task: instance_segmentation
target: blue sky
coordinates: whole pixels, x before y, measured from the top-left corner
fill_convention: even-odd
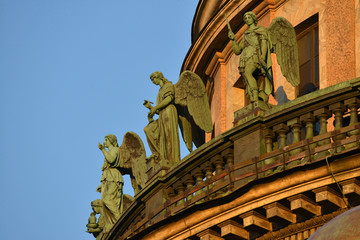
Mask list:
[[[95,191],[100,182],[103,157],[97,146],[98,142],[103,142],[105,134],[114,133],[121,143],[123,135],[128,131],[136,132],[147,145],[143,129],[147,123],[147,110],[142,104],[144,99],[155,102],[158,88],[150,82],[149,75],[154,71],[162,71],[167,78],[175,83],[178,78],[183,60],[191,44],[191,25],[198,0],[148,0],[136,1],[114,0],[0,0],[0,105],[1,115],[0,134],[0,179],[2,186],[0,204],[2,208],[0,217],[1,239],[94,239],[86,230],[87,220],[91,211],[90,202],[101,195]],[[133,195],[130,181],[125,177],[124,193]],[[189,153],[182,143],[182,157]],[[148,157],[150,152],[146,145]]]

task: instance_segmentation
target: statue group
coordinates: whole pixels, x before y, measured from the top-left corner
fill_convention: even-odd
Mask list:
[[[95,236],[97,240],[104,238],[116,222],[121,216],[125,209],[131,204],[133,197],[123,194],[123,174],[129,174],[135,195],[144,187],[147,180],[146,173],[147,161],[151,166],[158,165],[161,167],[171,167],[180,161],[179,126],[188,149],[192,152],[192,147],[193,141],[197,147],[203,143],[203,139],[198,137],[201,132],[211,132],[212,128],[212,124],[209,105],[204,84],[198,75],[189,71],[185,71],[180,76],[178,83],[174,85],[164,77],[161,72],[155,72],[150,75],[151,81],[156,85],[160,86],[157,98],[156,105],[152,106],[150,101],[145,101],[144,104],[149,110],[148,117],[149,123],[144,129],[149,147],[152,153],[147,159],[143,143],[138,135],[132,132],[127,132],[124,136],[122,145],[119,148],[116,136],[111,134],[105,136],[105,140],[103,144],[99,143],[98,146],[104,156],[104,162],[102,168],[101,184],[96,190],[101,193],[101,199],[94,200],[91,204],[93,211],[90,215],[87,226],[87,232],[91,233]],[[153,118],[156,113],[159,119],[155,120]],[[100,218],[96,219],[96,214],[100,214]]]
[[[106,135],[104,143],[97,144],[104,157],[104,162],[102,168],[101,184],[96,190],[101,193],[101,198],[90,202],[93,211],[90,215],[87,226],[87,231],[95,236],[97,240],[104,239],[113,226],[134,199],[130,196],[122,193],[124,183],[122,175],[129,174],[135,195],[144,187],[147,180],[147,167],[157,166],[169,168],[177,164],[180,160],[180,150],[179,127],[188,150],[192,152],[193,142],[197,148],[204,143],[204,134],[212,132],[213,128],[208,98],[202,79],[196,74],[190,71],[182,72],[176,84],[166,79],[161,72],[157,71],[150,74],[150,80],[156,85],[160,87],[156,100],[156,105],[146,99],[143,104],[149,111],[147,115],[148,123],[144,130],[148,144],[152,154],[147,158],[142,140],[136,133],[128,132],[124,135],[122,144],[119,148],[116,136],[112,134]],[[299,72],[297,52],[297,43],[294,29],[286,19],[279,17],[274,19],[268,29],[257,25],[257,17],[252,11],[244,14],[243,20],[248,26],[243,38],[238,43],[226,17],[229,32],[228,36],[231,41],[234,54],[240,55],[239,66],[238,68],[246,86],[246,94],[251,102],[262,101],[267,104],[274,88],[272,76],[272,67],[271,52],[275,53],[283,74],[294,87],[299,84]],[[97,214],[101,214],[99,218],[95,218]],[[155,114],[159,117],[154,120]]]
[[[161,72],[155,72],[150,75],[151,82],[160,87],[157,97],[156,105],[152,106],[150,101],[145,101],[143,105],[149,109],[148,117],[149,123],[144,129],[149,147],[152,153],[147,159],[143,143],[138,135],[132,132],[127,132],[124,136],[122,145],[119,148],[116,136],[111,134],[105,136],[105,140],[103,144],[99,143],[98,147],[104,155],[104,162],[102,168],[101,184],[96,190],[101,193],[101,199],[94,200],[91,204],[93,211],[89,218],[87,226],[87,232],[91,233],[98,239],[103,239],[113,226],[133,199],[131,196],[123,194],[123,174],[129,174],[130,176],[135,195],[144,187],[147,180],[146,173],[147,161],[150,166],[158,165],[161,167],[171,167],[180,161],[179,126],[185,142],[189,151],[192,151],[192,147],[193,141],[197,147],[202,144],[204,139],[198,136],[203,132],[212,132],[212,124],[209,105],[204,84],[199,76],[194,73],[189,71],[185,71],[180,76],[178,83],[174,85],[164,77]],[[153,118],[156,113],[159,119],[154,120]],[[99,219],[96,219],[96,214],[100,214]]]

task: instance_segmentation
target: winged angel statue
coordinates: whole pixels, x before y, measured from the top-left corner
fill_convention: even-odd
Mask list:
[[[131,196],[123,193],[123,185],[124,183],[122,175],[126,173],[130,175],[132,185],[136,194],[144,187],[147,179],[146,172],[146,156],[144,146],[139,136],[135,133],[131,132],[127,132],[124,136],[123,141],[119,148],[117,138],[115,135],[111,134],[105,136],[105,140],[103,144],[99,143],[98,147],[102,152],[104,156],[104,162],[101,170],[102,170],[101,184],[96,190],[101,193],[101,199],[94,200],[91,204],[93,210],[87,224],[87,231],[95,236],[97,240],[105,239],[106,235],[123,213],[131,204],[135,199]],[[95,214],[101,214],[97,222]]]
[[[226,17],[229,31],[228,36],[232,41],[232,47],[235,54],[240,55],[239,66],[239,73],[243,76],[246,87],[246,94],[252,103],[260,99],[267,103],[270,94],[273,94],[273,86],[271,52],[275,53],[283,75],[293,86],[298,86],[300,82],[298,52],[296,35],[293,27],[289,21],[282,17],[275,17],[267,30],[264,26],[257,26],[257,17],[252,11],[244,13],[243,19],[248,26],[241,41],[237,44],[234,34]]]
[[[152,106],[150,101],[145,100],[144,106],[149,108],[148,118],[149,123],[144,129],[150,149],[153,154],[148,158],[155,163],[160,162],[161,166],[171,166],[180,160],[180,150],[178,126],[180,127],[184,141],[189,151],[192,151],[193,142],[197,147],[204,143],[204,132],[211,132],[213,128],[208,100],[204,84],[198,75],[190,71],[184,71],[180,76],[178,82],[174,85],[164,77],[161,72],[155,72],[150,75],[150,79],[156,85],[161,86],[157,96],[156,106]],[[155,114],[159,115],[157,120],[152,120]]]

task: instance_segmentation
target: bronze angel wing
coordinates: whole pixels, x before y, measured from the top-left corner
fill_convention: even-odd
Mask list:
[[[298,49],[296,35],[295,31],[293,27],[289,21],[282,17],[275,17],[271,23],[268,29],[271,40],[276,54],[277,60],[281,68],[281,71],[284,77],[294,86],[298,86],[300,83],[299,62],[298,57]]]
[[[210,109],[206,92],[205,87],[200,77],[196,74],[190,71],[184,71],[180,76],[178,81],[175,85],[175,103],[178,111],[179,119],[179,123],[183,138],[189,151],[192,151],[192,141],[198,147],[204,143],[204,132],[211,132],[213,128]]]
[[[120,170],[122,174],[130,174],[131,182],[134,189],[136,195],[141,189],[145,187],[145,184],[147,180],[146,171],[146,154],[144,146],[142,141],[140,137],[136,133],[132,132],[127,132],[124,136],[122,144],[120,147],[120,154],[121,168]]]

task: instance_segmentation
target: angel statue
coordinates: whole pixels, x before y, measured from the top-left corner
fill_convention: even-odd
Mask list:
[[[101,185],[96,190],[101,193],[101,199],[113,217],[117,220],[120,216],[122,212],[122,205],[123,183],[124,183],[122,175],[118,168],[120,161],[120,152],[116,136],[111,134],[105,136],[105,140],[103,144],[99,143],[98,147],[102,152],[104,156],[104,162],[101,170],[103,171],[101,178]]]
[[[289,21],[282,17],[277,17],[273,19],[268,29],[262,26],[257,26],[257,18],[254,12],[249,11],[244,14],[243,19],[249,28],[245,31],[244,36],[239,43],[236,43],[235,36],[230,27],[228,20],[226,19],[229,31],[227,36],[231,39],[233,52],[237,55],[240,55],[239,66],[238,68],[241,75],[243,76],[246,87],[246,94],[252,103],[260,99],[266,103],[268,103],[269,95],[273,93],[273,86],[271,52],[275,53],[283,75],[293,86],[298,86],[300,82],[299,66],[297,42],[295,31],[293,27]]]
[[[117,195],[120,191],[122,195],[123,180],[122,175],[129,174],[135,195],[144,187],[147,180],[146,171],[146,155],[143,143],[140,137],[135,132],[128,132],[124,135],[122,145],[119,148],[116,136],[112,134],[106,135],[104,144],[99,144],[99,148],[103,153],[105,157],[104,164],[102,168],[103,173],[101,180],[102,184],[98,187],[98,191],[102,193],[102,199],[106,204],[108,196],[111,199],[118,199],[115,201],[120,201]],[[122,209],[119,203],[109,203],[109,205],[115,205],[113,209]],[[113,210],[115,216],[118,216],[117,210]],[[109,187],[105,186],[105,184],[113,185],[115,186]],[[107,192],[114,189],[114,193]],[[110,150],[106,151],[105,147]]]
[[[122,175],[126,174],[130,175],[132,185],[134,189],[135,195],[144,187],[147,180],[146,171],[146,155],[143,143],[138,135],[132,132],[127,132],[124,136],[122,144],[119,148],[117,138],[115,135],[111,134],[105,136],[105,140],[103,144],[99,143],[98,147],[102,152],[105,158],[102,168],[101,184],[96,190],[101,193],[101,199],[96,200],[91,203],[93,210],[89,219],[89,223],[87,224],[88,232],[93,234],[98,239],[102,239],[109,232],[112,227],[121,216],[124,211],[129,207],[134,200],[134,197],[123,193],[123,185],[124,183]],[[95,214],[101,214],[97,223]]]
[[[171,166],[180,161],[180,150],[178,126],[180,126],[184,142],[191,153],[193,141],[197,147],[204,143],[204,132],[211,132],[213,127],[212,123],[210,110],[205,87],[200,77],[196,74],[190,71],[184,71],[180,76],[178,82],[174,85],[164,77],[162,73],[158,71],[153,73],[149,76],[152,82],[160,87],[157,97],[156,105],[152,106],[150,101],[145,100],[144,104],[149,110],[148,117],[149,123],[144,129],[152,155],[148,158],[155,163],[161,162],[161,166]],[[159,115],[157,120],[151,119],[155,114]]]

